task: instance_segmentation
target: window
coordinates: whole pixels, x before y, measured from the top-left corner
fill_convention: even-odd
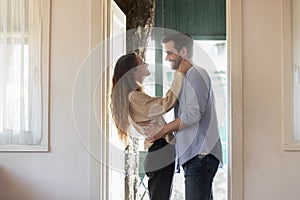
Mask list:
[[[300,128],[298,123],[300,110],[299,103],[299,73],[299,47],[298,43],[299,39],[299,27],[298,12],[300,8],[300,5],[298,1],[292,0],[287,1],[281,0],[282,8],[282,25],[281,27],[283,36],[282,39],[283,48],[282,53],[283,63],[282,68],[283,66],[283,112],[284,116],[283,120],[283,149],[287,151],[300,151],[300,138],[299,134]]]
[[[293,0],[291,4],[292,8],[291,7],[292,17],[292,42],[293,50],[292,48],[293,54],[292,52],[293,61],[292,59],[293,71],[293,80],[294,78],[293,85],[293,90],[294,114],[293,133],[294,131],[293,140],[299,143],[300,141],[300,124],[298,123],[300,118],[300,105],[299,103],[300,93],[300,48],[299,43],[300,39],[299,35],[300,31],[300,19],[299,21],[300,2],[295,0]]]
[[[1,12],[0,13],[0,150],[5,151],[32,151],[30,150],[44,151],[48,151],[48,89],[49,47],[49,15],[50,1],[28,0],[1,0],[0,5]]]

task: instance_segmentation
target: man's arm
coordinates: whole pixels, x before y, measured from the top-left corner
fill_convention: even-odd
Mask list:
[[[147,139],[149,142],[153,142],[165,136],[166,134],[171,133],[175,131],[177,131],[187,127],[188,125],[184,123],[179,119],[181,118],[175,118],[173,121],[163,126],[159,126],[154,124],[149,125],[149,126],[146,132],[145,133],[146,136],[148,136]]]

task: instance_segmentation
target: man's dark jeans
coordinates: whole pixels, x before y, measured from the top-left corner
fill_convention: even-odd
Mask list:
[[[186,200],[213,200],[212,187],[212,185],[213,179],[217,171],[219,164],[219,160],[209,153],[208,155],[207,155],[203,157],[201,156],[197,156],[193,158],[187,162],[183,165],[185,180],[185,192]]]

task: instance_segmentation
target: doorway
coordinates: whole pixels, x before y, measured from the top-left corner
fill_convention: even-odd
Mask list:
[[[228,99],[226,102],[227,107],[226,118],[227,123],[226,128],[229,134],[226,137],[230,143],[226,144],[226,151],[229,156],[225,159],[227,164],[227,174],[226,185],[221,187],[227,188],[227,195],[224,199],[241,200],[243,196],[243,171],[242,158],[243,154],[242,141],[243,140],[242,131],[243,126],[242,119],[242,60],[241,23],[241,0],[227,0],[226,5],[227,15],[227,44],[226,44],[228,51],[228,69],[227,76],[228,80],[226,82],[228,87],[226,93],[228,95]],[[232,138],[234,138],[234,142],[232,142]]]

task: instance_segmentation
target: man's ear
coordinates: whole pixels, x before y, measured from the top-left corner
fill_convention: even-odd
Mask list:
[[[180,51],[179,54],[181,57],[185,58],[189,57],[187,55],[187,48],[184,46],[183,46]]]

